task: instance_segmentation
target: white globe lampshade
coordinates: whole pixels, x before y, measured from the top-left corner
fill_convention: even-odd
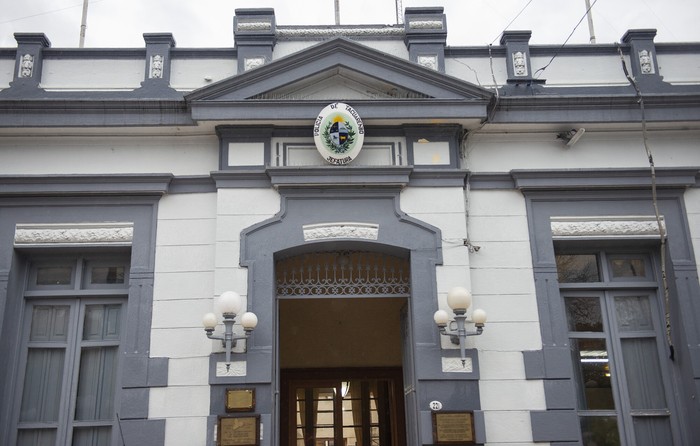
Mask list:
[[[218,307],[220,312],[224,314],[238,314],[240,310],[242,305],[242,301],[240,296],[238,293],[231,291],[226,291],[219,296],[218,303]]]
[[[449,306],[452,310],[461,310],[466,311],[470,306],[472,302],[472,296],[470,292],[466,289],[462,287],[454,287],[448,291],[447,298],[447,302]]]
[[[214,313],[208,313],[204,315],[202,322],[205,329],[214,329],[218,323],[218,319]]]
[[[258,318],[254,313],[250,312],[245,312],[241,317],[241,324],[245,330],[252,330],[257,327],[258,322]]]
[[[487,320],[487,316],[485,311],[481,309],[474,309],[472,313],[472,322],[476,324],[481,325],[485,324],[486,320]]]
[[[442,327],[447,325],[449,321],[449,314],[444,310],[438,310],[434,313],[434,317],[433,317],[435,322],[438,326]]]

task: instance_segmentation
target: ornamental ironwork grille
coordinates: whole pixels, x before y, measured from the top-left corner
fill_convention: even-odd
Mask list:
[[[276,266],[277,295],[281,297],[317,296],[322,297],[408,297],[410,293],[410,271],[408,259],[375,252],[351,251],[335,251],[305,254],[278,260]]]

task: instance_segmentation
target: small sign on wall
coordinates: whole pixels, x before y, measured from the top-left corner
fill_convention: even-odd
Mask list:
[[[249,416],[223,416],[218,419],[218,437],[217,446],[259,446],[260,430],[260,415],[251,415]]]
[[[226,391],[225,408],[226,412],[247,412],[254,411],[255,407],[255,389],[227,389]]]
[[[432,412],[433,430],[433,439],[435,444],[442,445],[470,445],[475,444],[473,411],[465,411],[461,412]]]

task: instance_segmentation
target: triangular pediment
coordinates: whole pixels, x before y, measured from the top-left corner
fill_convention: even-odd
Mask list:
[[[250,114],[236,112],[244,107],[250,111],[254,103],[259,111],[267,104],[275,104],[278,112],[293,105],[300,109],[306,104],[319,110],[316,104],[333,101],[351,101],[363,104],[362,108],[369,111],[369,116],[382,113],[377,107],[410,102],[414,107],[416,115],[425,117],[426,106],[435,108],[455,105],[451,111],[441,110],[441,114],[451,113],[453,117],[476,118],[485,117],[487,105],[492,97],[492,93],[483,88],[344,38],[337,38],[319,44],[285,57],[194,91],[185,96],[192,109],[194,118],[207,120],[219,118],[232,119],[242,117],[256,119]],[[304,112],[299,112],[294,117],[305,118]]]
[[[325,100],[329,101],[346,100],[397,99],[405,98],[416,99],[430,98],[426,94],[382,80],[370,77],[344,66],[338,66],[297,81],[276,89],[259,94],[249,99],[296,100]]]

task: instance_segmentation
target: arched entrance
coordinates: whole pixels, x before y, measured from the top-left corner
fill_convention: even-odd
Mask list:
[[[276,259],[276,274],[279,327],[278,345],[280,374],[280,444],[284,446],[370,446],[398,446],[406,444],[403,400],[401,315],[410,294],[409,259],[377,252],[336,250],[310,253]]]

